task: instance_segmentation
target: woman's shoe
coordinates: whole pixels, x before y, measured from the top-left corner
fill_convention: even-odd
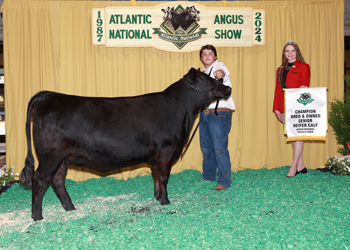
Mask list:
[[[288,175],[285,177],[290,178],[291,178],[299,174],[301,172],[297,171],[296,170],[296,174],[293,176],[288,176]]]
[[[303,174],[307,173],[307,168],[306,167],[301,170],[296,172],[298,173],[296,174],[303,173]]]

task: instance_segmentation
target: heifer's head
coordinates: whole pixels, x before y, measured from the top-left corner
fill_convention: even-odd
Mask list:
[[[199,18],[200,11],[199,11],[194,7],[196,6],[192,6],[190,7],[186,7],[186,10],[185,10],[188,14],[187,13],[187,17],[193,20],[194,21],[200,21],[200,16]]]
[[[231,88],[227,86],[223,85],[223,80],[221,79],[217,80],[198,70],[191,68],[189,72],[183,77],[184,82],[198,93],[196,94],[200,95],[201,94],[205,96],[205,106],[209,105],[211,102],[222,99],[226,99],[230,97],[231,93]]]
[[[167,9],[161,9],[164,13],[163,19],[166,20],[170,20],[172,16],[171,14],[174,10],[174,7],[170,8],[171,7],[167,7]]]

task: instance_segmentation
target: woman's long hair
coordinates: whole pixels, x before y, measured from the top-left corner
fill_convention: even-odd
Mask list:
[[[296,59],[300,62],[305,63],[305,61],[300,50],[298,45],[293,40],[289,40],[285,45],[283,49],[282,56],[282,64],[281,66],[286,64],[286,63],[288,60],[285,56],[284,54],[286,46],[291,45],[295,48],[296,52]]]

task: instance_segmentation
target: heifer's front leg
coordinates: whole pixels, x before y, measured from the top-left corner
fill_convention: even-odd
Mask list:
[[[169,165],[164,165],[159,168],[158,173],[158,177],[160,188],[160,199],[161,205],[168,205],[170,202],[168,198],[167,190],[167,186],[170,174],[171,166],[171,164],[167,164]]]
[[[52,181],[52,186],[62,205],[65,209],[67,211],[75,210],[75,208],[67,191],[65,187],[65,182],[68,164],[62,163],[54,177]]]
[[[43,178],[43,177],[40,171],[40,163],[38,168],[35,172],[32,178],[32,217],[34,221],[41,220],[43,219],[42,214],[42,202],[44,194],[48,187],[50,180],[46,179],[48,178]]]
[[[160,201],[161,196],[160,198],[159,185],[159,180],[156,167],[151,165],[152,176],[154,181],[154,195],[156,199]]]

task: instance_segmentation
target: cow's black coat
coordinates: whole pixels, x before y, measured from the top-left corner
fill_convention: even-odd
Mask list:
[[[154,181],[154,196],[163,204],[169,204],[167,192],[167,185],[172,165],[180,155],[187,141],[196,116],[213,101],[231,96],[231,88],[223,85],[221,80],[215,80],[196,69],[192,68],[184,77],[161,92],[131,97],[105,98],[75,96],[46,91],[38,92],[29,102],[27,114],[26,129],[28,152],[24,168],[20,176],[21,182],[27,186],[32,186],[32,216],[34,220],[42,220],[42,202],[44,193],[50,183],[66,211],[75,209],[73,204],[65,188],[65,179],[68,165],[77,165],[104,172],[144,163],[150,164]],[[31,118],[33,118],[33,141],[39,161],[38,169],[34,172],[34,160],[31,147]]]

